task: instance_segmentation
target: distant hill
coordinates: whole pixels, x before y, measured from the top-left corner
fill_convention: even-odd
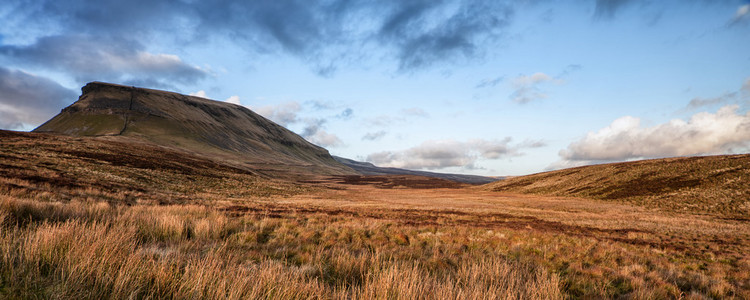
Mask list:
[[[675,211],[713,214],[740,219],[750,220],[750,154],[713,156],[672,158],[587,166],[516,177],[485,185],[485,189],[495,191],[526,193],[542,195],[569,196],[615,201],[620,201]]]
[[[395,168],[378,167],[370,163],[357,161],[336,156],[333,156],[336,160],[349,167],[357,171],[363,175],[410,175],[430,177],[454,181],[471,184],[485,184],[499,180],[503,179],[501,178],[488,177],[472,175],[450,174],[439,173],[422,171],[418,171]]]
[[[104,136],[117,140],[135,139],[191,152],[230,164],[251,169],[258,173],[276,176],[287,174],[352,175],[357,172],[333,159],[326,149],[312,144],[293,132],[241,106],[202,98],[163,91],[98,82],[92,82],[82,88],[82,94],[78,100],[52,119],[35,129],[34,132],[54,133],[75,136]]]

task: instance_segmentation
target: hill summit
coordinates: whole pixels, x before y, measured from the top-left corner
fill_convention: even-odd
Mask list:
[[[76,136],[95,136],[113,139],[145,141],[171,148],[178,149],[220,160],[226,163],[246,167],[258,173],[276,176],[287,173],[296,174],[344,175],[358,173],[334,160],[326,149],[312,144],[298,135],[242,106],[238,105],[170,92],[99,82],[90,82],[82,88],[82,94],[76,102],[64,109],[55,117],[38,127],[33,132],[55,133]]]

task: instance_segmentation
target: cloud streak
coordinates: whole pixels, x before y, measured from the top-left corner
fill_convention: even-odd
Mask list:
[[[735,91],[727,92],[718,97],[706,98],[697,97],[692,99],[682,111],[687,111],[721,104],[738,103],[747,102],[745,103],[750,103],[750,78],[747,78],[740,88]]]
[[[385,131],[381,131],[383,130],[380,131],[367,133],[362,137],[362,141],[363,140],[373,141],[378,140],[385,136],[388,133]]]
[[[385,151],[369,154],[365,161],[384,167],[393,167],[409,169],[425,169],[432,170],[456,167],[467,169],[477,169],[482,168],[476,164],[479,159],[499,159],[523,154],[519,151],[524,148],[533,148],[545,146],[543,142],[529,142],[512,145],[510,136],[500,140],[475,139],[466,141],[446,140],[434,140],[426,141],[419,145],[402,151]]]
[[[736,91],[731,93],[727,93],[721,96],[712,98],[702,98],[698,97],[691,99],[691,100],[685,108],[689,110],[698,109],[704,107],[709,106],[726,103],[731,100],[737,96]]]

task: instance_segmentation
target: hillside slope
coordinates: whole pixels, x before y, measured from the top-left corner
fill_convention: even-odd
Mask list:
[[[160,145],[184,149],[232,164],[249,168],[260,173],[276,175],[287,172],[331,175],[356,174],[353,170],[335,161],[326,150],[310,143],[291,131],[270,121],[242,106],[169,92],[97,82],[92,82],[83,87],[79,100],[33,131],[78,136],[108,136],[133,138],[147,141]]]
[[[750,219],[750,154],[675,158],[648,160],[579,167],[512,178],[482,186],[486,189],[496,191],[527,193],[542,195],[569,196],[615,201],[621,201],[675,211],[714,214],[733,218]]]
[[[264,178],[246,170],[225,165],[197,156],[144,142],[125,142],[106,139],[8,131],[0,130],[0,199],[5,195],[43,201],[105,201],[115,204],[155,203],[160,204],[199,203],[195,198],[224,200],[239,197],[247,198],[297,194],[306,191],[304,186],[286,181]]]

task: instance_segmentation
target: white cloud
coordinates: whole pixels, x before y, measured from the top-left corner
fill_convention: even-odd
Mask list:
[[[735,13],[735,18],[740,19],[738,18],[743,18],[750,14],[750,4],[746,4],[741,6],[737,9],[736,15]]]
[[[298,114],[301,110],[301,107],[299,103],[295,101],[290,101],[279,105],[271,106],[265,106],[252,108],[255,112],[281,125],[286,127],[290,124],[295,123],[299,121]]]
[[[334,147],[343,146],[343,142],[334,134],[329,133],[324,130],[325,119],[313,118],[305,119],[306,126],[305,127],[300,135],[304,138],[312,143],[325,147]]]
[[[735,14],[730,23],[730,25],[741,23],[742,23],[750,19],[750,4],[745,4],[740,6],[739,6]]]
[[[324,147],[336,147],[343,146],[343,142],[334,134],[329,133],[322,129],[319,129],[310,135],[304,137],[309,141],[314,144]]]
[[[441,169],[451,167],[461,167],[467,169],[475,169],[480,168],[476,165],[477,159],[498,159],[511,156],[523,155],[518,151],[522,148],[539,147],[544,145],[538,142],[533,144],[525,143],[518,145],[510,145],[511,137],[500,140],[494,140],[474,139],[463,142],[454,140],[434,140],[426,141],[415,147],[400,151],[386,151],[369,154],[366,160],[379,166],[412,169]]]
[[[234,104],[238,105],[241,105],[240,98],[239,96],[235,95],[233,95],[226,99],[225,102]]]
[[[191,96],[202,97],[200,98],[210,99],[207,95],[205,91],[203,90],[199,90],[199,91],[192,93],[188,94]]]
[[[337,147],[345,145],[336,135],[328,132],[323,128],[327,120],[322,118],[301,118],[299,115],[302,109],[302,105],[298,102],[294,101],[290,101],[279,105],[271,106],[264,106],[251,109],[255,112],[273,121],[282,126],[287,127],[292,124],[296,124],[303,123],[305,126],[299,135],[314,144],[324,147]],[[353,113],[351,109],[346,109],[339,115],[334,118],[348,118]]]
[[[463,167],[471,169],[475,168],[474,163],[477,159],[477,155],[469,152],[466,144],[457,141],[449,140],[443,140],[441,141],[427,141],[418,146],[402,151],[385,151],[371,154],[367,156],[366,160],[382,167],[393,167],[411,169],[438,169],[450,167]]]
[[[240,99],[241,98],[237,95],[233,95],[224,100],[224,102],[230,103],[238,105],[242,105]],[[212,99],[207,96],[207,93],[203,90],[199,90],[199,91],[192,93],[188,95],[207,99]]]
[[[563,161],[557,165],[574,164],[579,161],[584,163],[618,161],[633,159],[710,154],[723,154],[747,151],[750,144],[750,112],[743,115],[737,112],[739,105],[728,105],[721,108],[715,113],[702,112],[695,114],[687,121],[675,119],[668,122],[649,127],[642,126],[639,118],[628,116],[617,119],[608,126],[596,132],[590,132],[582,139],[572,143],[564,150],[559,153]]]
[[[550,83],[559,84],[563,82],[561,79],[554,78],[544,73],[538,72],[531,75],[521,75],[515,78],[511,81],[511,85],[515,91],[510,95],[510,99],[514,102],[522,104],[541,99],[547,98],[547,94],[541,89],[542,84]]]

